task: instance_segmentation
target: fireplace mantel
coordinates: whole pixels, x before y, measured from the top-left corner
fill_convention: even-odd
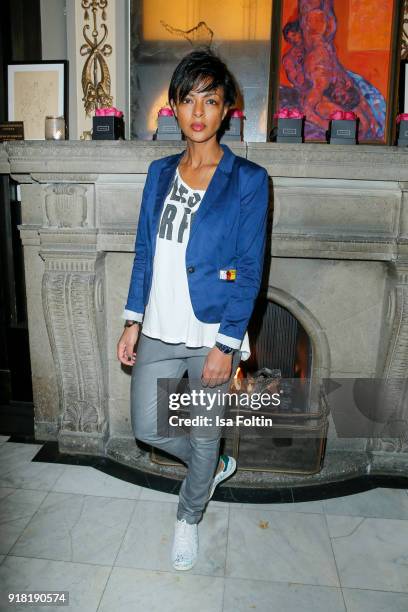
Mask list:
[[[385,181],[408,181],[408,147],[398,147],[366,145],[351,146],[308,143],[304,144],[286,144],[254,142],[226,142],[235,153],[266,167],[270,175],[291,178],[314,178]],[[153,159],[179,152],[185,148],[186,143],[182,141],[134,141],[19,141],[3,143],[0,155],[2,173],[15,173],[20,174],[36,172],[43,173],[81,174],[85,173],[108,174],[123,174],[146,173],[149,164]]]
[[[19,228],[24,250],[30,347],[35,411],[35,436],[40,440],[58,440],[60,451],[108,456],[128,465],[167,475],[169,469],[152,465],[135,443],[130,424],[129,405],[130,370],[116,360],[116,345],[124,324],[121,317],[128,290],[140,201],[148,166],[152,160],[183,150],[185,142],[26,141],[5,143],[0,148],[0,171],[21,184],[22,222]],[[408,364],[408,150],[395,147],[308,144],[244,143],[227,143],[235,153],[266,167],[271,178],[271,221],[265,264],[265,290],[269,299],[287,308],[307,330],[313,349],[312,378],[389,378],[406,376]],[[368,473],[406,474],[408,470],[408,438],[340,439],[330,422],[324,467],[314,476],[286,474],[264,475],[270,486],[334,480]],[[261,478],[238,473],[231,485],[245,480],[249,486]],[[402,401],[399,416],[407,418]]]
[[[342,259],[366,259],[392,261],[408,253],[408,214],[406,201],[408,186],[408,148],[369,146],[350,146],[315,144],[303,144],[249,143],[228,143],[234,152],[267,168],[273,184],[274,227],[270,253],[274,256],[291,257],[295,256]],[[125,185],[143,180],[150,162],[154,159],[179,152],[185,148],[185,142],[104,141],[25,141],[6,143],[0,151],[0,167],[3,173],[10,173],[15,180],[23,184],[80,184],[93,185],[95,190],[108,183]],[[99,227],[99,242],[113,250],[133,247],[133,240],[126,239],[118,245],[109,242],[109,228]],[[126,234],[134,224],[137,209],[133,207],[126,224]]]

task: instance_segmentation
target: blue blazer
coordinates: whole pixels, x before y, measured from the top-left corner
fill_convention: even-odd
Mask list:
[[[226,144],[220,143],[224,153],[213,175],[198,209],[193,218],[186,250],[185,265],[193,311],[200,321],[220,324],[217,340],[235,348],[239,348],[246,331],[260,287],[263,269],[269,198],[268,173],[263,167],[234,153]],[[135,254],[124,318],[142,321],[151,286],[156,239],[163,204],[172,183],[178,163],[184,151],[150,162],[143,192],[135,244]],[[236,269],[236,280],[227,280],[220,271]]]

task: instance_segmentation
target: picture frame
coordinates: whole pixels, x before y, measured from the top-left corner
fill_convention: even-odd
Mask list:
[[[274,39],[271,35],[271,22],[276,0],[260,0],[245,2],[226,0],[222,3],[222,10],[216,10],[214,3],[194,2],[194,9],[186,9],[191,3],[179,0],[170,3],[163,0],[129,0],[128,8],[129,30],[129,137],[144,140],[153,140],[158,126],[157,120],[159,110],[168,104],[168,88],[175,66],[195,47],[207,46],[223,58],[239,85],[235,107],[245,112],[243,123],[243,138],[249,141],[266,141],[268,132],[269,93],[272,81],[270,70],[271,45]],[[227,137],[228,129],[222,138]]]
[[[23,121],[25,140],[45,140],[45,116],[64,116],[66,127],[66,140],[69,136],[68,127],[68,60],[42,60],[33,62],[20,61],[7,63],[7,71],[8,121]]]
[[[358,140],[360,144],[391,145],[395,136],[395,120],[398,104],[398,80],[400,56],[400,35],[401,3],[397,0],[379,0],[375,4],[370,0],[322,0],[320,7],[309,0],[281,0],[279,26],[279,49],[276,69],[277,83],[273,107],[274,112],[281,108],[296,108],[305,114],[305,142],[325,142],[331,114],[337,110],[354,111],[360,119]],[[322,36],[321,53],[315,43],[319,36]],[[313,44],[308,43],[313,34]]]

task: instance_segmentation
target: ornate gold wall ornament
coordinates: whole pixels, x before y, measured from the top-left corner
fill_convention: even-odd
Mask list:
[[[92,131],[90,130],[84,130],[81,135],[80,138],[80,140],[92,140]]]
[[[111,86],[111,79],[107,63],[105,57],[111,56],[112,48],[110,44],[104,44],[108,34],[108,29],[105,23],[100,23],[100,32],[97,28],[97,14],[98,10],[102,10],[101,17],[102,21],[106,21],[106,8],[108,4],[108,0],[82,0],[81,5],[85,11],[84,16],[85,21],[89,20],[89,9],[91,10],[93,23],[92,39],[88,36],[87,32],[92,27],[88,24],[83,25],[83,35],[86,43],[81,46],[80,51],[81,56],[88,56],[85,62],[82,73],[82,83],[84,108],[87,116],[90,116],[91,112],[98,108],[112,106],[113,98],[110,94]],[[103,37],[98,41],[99,36]]]

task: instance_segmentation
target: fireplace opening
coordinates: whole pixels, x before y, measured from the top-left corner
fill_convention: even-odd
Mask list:
[[[267,428],[259,437],[241,427],[235,428],[234,433],[221,440],[221,452],[234,456],[238,463],[238,470],[312,474],[321,470],[326,442],[327,418],[323,403],[310,401],[313,355],[311,338],[300,322],[288,309],[264,296],[258,296],[248,329],[251,354],[247,361],[241,361],[234,375],[230,390],[237,391],[241,388],[248,392],[252,389],[258,393],[275,387],[280,389],[282,401],[279,408],[265,407],[256,410],[256,416],[272,419],[272,426]],[[151,448],[151,460],[162,465],[181,465],[178,461],[158,449]],[[246,418],[254,414],[254,409],[240,407],[239,412]],[[292,401],[294,385],[296,389],[296,400]],[[183,378],[188,377],[185,371]]]
[[[301,324],[292,313],[282,306],[264,297],[260,297],[257,301],[248,328],[251,353],[249,359],[240,363],[240,367],[245,376],[265,368],[280,371],[283,378],[308,378],[310,374],[312,357],[312,349],[308,335]]]

